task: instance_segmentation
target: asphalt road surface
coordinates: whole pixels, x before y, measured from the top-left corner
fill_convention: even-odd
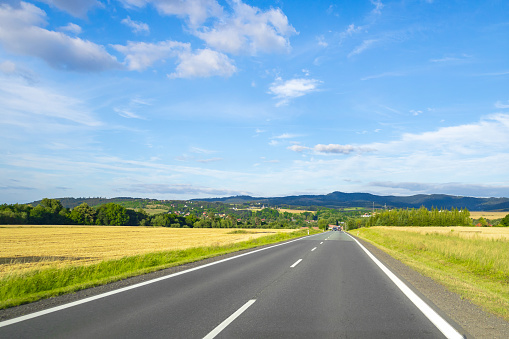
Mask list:
[[[387,338],[462,338],[462,330],[454,327],[419,299],[412,302],[412,291],[404,286],[400,288],[368,254],[352,237],[342,232],[327,232],[255,251],[145,283],[91,298],[69,305],[6,321],[0,323],[0,338]]]

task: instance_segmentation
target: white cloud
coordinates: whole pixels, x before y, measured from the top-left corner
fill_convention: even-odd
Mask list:
[[[191,78],[202,77],[219,76],[228,77],[234,74],[237,70],[231,59],[230,59],[224,54],[208,49],[198,49],[195,53],[187,52],[183,52],[178,55],[179,61],[175,72],[169,75],[170,78]]]
[[[127,46],[119,45],[113,45],[112,47],[118,51],[126,55],[125,62],[129,70],[133,70],[142,71],[152,66],[155,62],[178,56],[185,52],[187,53],[190,49],[190,44],[167,40],[157,43],[133,42],[128,42]]]
[[[158,0],[120,0],[128,7],[142,7],[148,4],[152,4],[161,14],[170,15],[175,15],[187,19],[189,23],[192,27],[196,27],[204,23],[208,18],[221,16],[223,12],[223,8],[214,0],[182,0],[178,1]]]
[[[315,152],[319,153],[332,154],[348,154],[354,151],[355,149],[354,147],[350,145],[328,144],[329,145],[318,144],[313,148]]]
[[[298,78],[285,81],[278,77],[275,82],[273,82],[269,88],[269,93],[275,95],[276,98],[280,100],[275,106],[279,106],[288,104],[291,99],[297,98],[318,90],[318,86],[320,85],[321,81],[314,79]]]
[[[131,28],[133,32],[137,34],[142,33],[149,33],[150,30],[148,24],[142,22],[134,21],[128,16],[128,17],[122,20],[121,23]]]
[[[42,59],[54,68],[66,70],[85,71],[99,71],[121,67],[114,57],[107,53],[104,48],[91,42],[77,38],[72,38],[60,32],[50,31],[37,26],[45,24],[46,13],[32,4],[21,2],[20,8],[14,8],[6,4],[0,6],[0,42],[5,49],[13,53],[34,56]]]
[[[73,23],[69,23],[68,25],[60,27],[59,29],[60,31],[69,32],[76,35],[81,33],[82,32],[82,28],[78,25]]]
[[[305,146],[299,145],[293,145],[286,148],[295,152],[300,152],[298,153],[305,151],[305,150],[309,150],[310,148]]]
[[[242,53],[248,53],[254,55],[260,52],[268,53],[273,52],[285,52],[289,50],[290,44],[288,38],[292,35],[297,33],[293,27],[288,23],[288,19],[280,9],[271,9],[265,12],[256,7],[250,6],[239,1],[232,1],[233,13],[230,17],[223,16],[212,28],[203,27],[196,31],[196,35],[205,41],[210,47],[224,52],[237,54]]]
[[[286,148],[299,153],[306,151],[311,151],[316,154],[349,154],[355,152],[359,152],[374,151],[367,148],[349,145],[331,144],[326,145],[324,144],[318,144],[313,147],[308,147],[300,145],[293,145]]]
[[[102,3],[96,0],[37,0],[58,8],[59,9],[67,12],[76,17],[81,17],[81,18],[85,17],[88,11],[95,7],[103,7]]]
[[[291,139],[296,138],[302,136],[297,134],[283,133],[283,134],[273,137],[273,139]]]

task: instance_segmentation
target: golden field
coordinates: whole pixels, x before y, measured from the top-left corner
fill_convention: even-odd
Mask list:
[[[464,238],[498,239],[504,239],[509,240],[509,227],[463,227],[459,226],[451,227],[401,227],[377,226],[377,228],[393,231],[413,232],[421,234],[430,234],[434,233],[439,234],[452,235]]]
[[[50,266],[55,267],[61,267],[74,264],[90,264],[106,260],[154,252],[184,249],[194,247],[224,245],[256,238],[278,232],[290,232],[294,230],[245,230],[249,233],[228,234],[235,229],[220,229],[145,227],[113,226],[24,226],[10,225],[0,227],[0,278],[9,273],[20,273]]]
[[[486,219],[497,219],[504,218],[507,214],[508,216],[509,212],[505,212],[481,211],[470,211],[470,217],[474,219],[478,219],[478,218],[482,217]]]
[[[307,212],[313,213],[313,214],[317,212],[315,211],[302,210],[292,209],[278,209],[279,212],[282,213],[286,212],[294,214],[301,214]]]

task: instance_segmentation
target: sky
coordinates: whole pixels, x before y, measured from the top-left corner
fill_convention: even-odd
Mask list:
[[[509,197],[509,1],[409,0],[277,1],[203,0],[44,0],[34,1],[0,0],[0,203],[25,203],[45,198],[76,197],[132,197],[179,200],[240,195],[266,197],[341,192],[364,192],[383,195],[445,194],[482,197]]]

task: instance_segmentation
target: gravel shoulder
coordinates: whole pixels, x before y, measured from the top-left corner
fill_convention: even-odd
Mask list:
[[[457,294],[449,291],[444,286],[425,276],[417,272],[370,243],[359,238],[354,237],[361,243],[376,257],[395,274],[410,284],[416,292],[435,305],[441,310],[438,313],[447,317],[457,324],[467,332],[467,338],[509,338],[509,323],[503,319],[483,310],[478,306],[473,304],[467,300],[462,298]]]
[[[458,325],[465,331],[467,338],[509,338],[509,323],[503,319],[484,311],[479,307],[462,298],[458,295],[449,291],[443,286],[431,279],[420,274],[363,239],[355,238],[361,243],[376,257],[394,273],[408,283],[410,287],[426,301],[429,301],[437,307],[439,313]],[[0,321],[7,320],[46,309],[104,293],[117,289],[185,270],[230,257],[272,245],[267,245],[259,247],[240,251],[158,271],[143,275],[130,278],[105,285],[87,289],[73,293],[42,300],[32,303],[6,309],[0,311]]]

